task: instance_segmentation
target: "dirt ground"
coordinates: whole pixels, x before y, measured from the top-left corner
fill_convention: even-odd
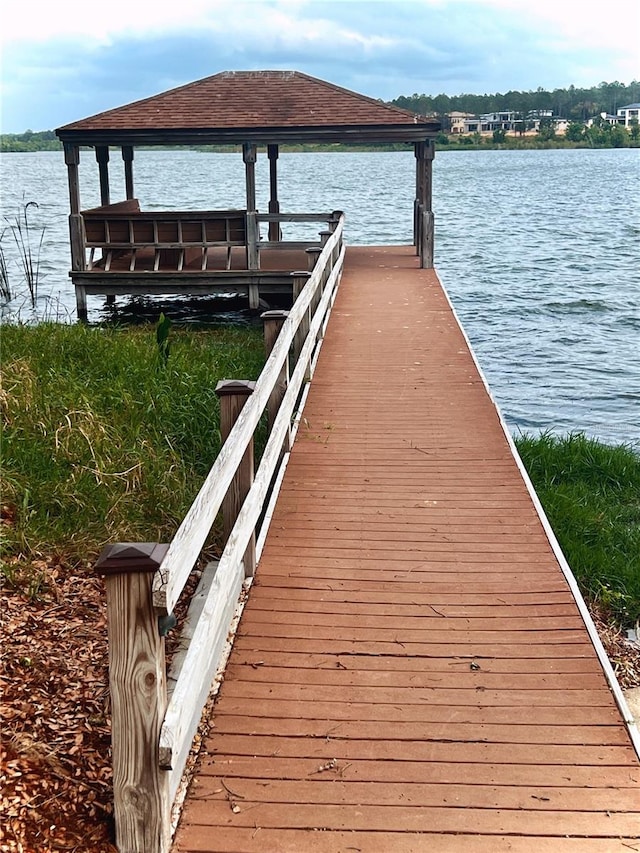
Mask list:
[[[105,599],[102,580],[92,575],[92,565],[71,567],[48,557],[32,563],[28,570],[37,569],[44,580],[29,598],[7,585],[2,593],[1,627],[3,651],[0,670],[2,736],[1,749],[1,803],[3,822],[0,831],[0,853],[56,853],[69,850],[79,853],[117,853],[113,843],[108,676]],[[622,688],[640,687],[640,650],[629,647],[622,631],[608,624],[596,607],[591,611]],[[26,569],[15,566],[16,576]]]

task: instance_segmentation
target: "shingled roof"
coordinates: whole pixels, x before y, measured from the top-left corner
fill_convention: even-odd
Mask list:
[[[437,122],[296,71],[247,71],[220,73],[160,94],[61,127],[55,132],[63,141],[81,144],[148,144],[210,142],[357,141],[421,141],[440,130]]]

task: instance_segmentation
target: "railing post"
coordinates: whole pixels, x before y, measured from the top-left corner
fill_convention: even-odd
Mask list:
[[[265,356],[268,360],[283,325],[290,312],[281,310],[272,310],[265,312],[261,315],[264,325],[264,334]],[[272,428],[288,386],[289,378],[288,359],[286,359],[276,381],[268,402],[267,407],[269,430]],[[291,447],[290,433],[289,429],[285,443],[284,449],[287,453]]]
[[[329,228],[332,233],[335,231],[344,212],[337,210],[332,212],[331,216],[328,223]]]
[[[159,767],[159,737],[167,702],[164,640],[152,602],[152,584],[154,576],[169,546],[155,543],[125,543],[106,546],[98,558],[96,572],[105,576],[109,648],[109,679],[112,713],[112,748],[114,807],[117,847],[120,853],[167,853],[170,845],[169,775]]]
[[[322,296],[326,282],[326,277],[323,269],[321,276],[320,286],[317,288],[311,303],[310,308],[311,316],[314,315]],[[308,270],[310,274],[314,271],[318,258],[321,253],[322,249],[318,247],[311,247],[306,249]]]
[[[312,273],[314,269],[319,256],[321,253],[322,249],[318,247],[310,247],[305,250],[307,257],[308,272]]]
[[[434,214],[430,211],[423,210],[421,216],[420,264],[421,268],[433,268],[434,264]]]
[[[302,348],[309,332],[310,322],[310,315],[308,309],[302,318],[299,326],[294,336],[293,347],[293,365],[297,364]],[[309,276],[308,272],[296,271],[291,273],[293,280],[292,290],[294,304],[308,280]],[[305,374],[305,381],[310,380],[310,365],[308,365]]]
[[[253,482],[254,476],[254,446],[252,437],[222,504],[223,516],[223,531],[225,546],[229,538],[243,504]],[[216,387],[216,393],[220,401],[220,429],[222,443],[226,441],[243,407],[255,388],[255,382],[244,380],[221,380]],[[256,559],[255,534],[253,531],[244,556],[244,565],[245,577],[252,577],[255,572]]]

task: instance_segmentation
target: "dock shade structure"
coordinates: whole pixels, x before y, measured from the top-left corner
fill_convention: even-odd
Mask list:
[[[248,296],[250,308],[258,308],[261,296],[291,288],[291,272],[301,266],[294,253],[322,245],[322,233],[317,241],[287,241],[283,236],[282,223],[318,221],[325,233],[335,227],[340,212],[282,212],[278,196],[278,160],[280,145],[312,143],[405,143],[413,146],[416,160],[416,189],[413,214],[415,247],[422,267],[433,267],[433,216],[431,200],[433,139],[440,129],[439,122],[384,103],[296,71],[223,72],[180,87],[58,128],[56,133],[64,145],[70,200],[71,277],[75,287],[79,318],[87,317],[87,294],[102,294],[112,299],[117,294],[209,294],[239,292]],[[231,145],[240,147],[245,167],[246,201],[245,209],[173,210],[143,210],[134,179],[134,151],[137,146],[199,146],[204,145]],[[82,210],[79,177],[80,155],[83,148],[94,149],[100,190],[100,207]],[[264,149],[269,163],[269,199],[267,212],[256,209],[256,161]],[[118,149],[124,163],[124,184],[120,200],[111,200],[109,171],[112,149]]]

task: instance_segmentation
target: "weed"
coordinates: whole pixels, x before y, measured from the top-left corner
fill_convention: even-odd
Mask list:
[[[29,209],[34,208],[38,209],[39,205],[34,201],[30,201],[23,204],[21,212],[8,223],[18,250],[19,261],[23,276],[29,295],[32,307],[36,305],[39,282],[41,277],[40,262],[40,255],[46,227],[39,228],[39,238],[36,246],[32,241],[33,226],[29,223]],[[6,286],[9,294],[7,298],[11,298],[6,271],[5,259],[3,254],[0,266],[0,277],[4,276],[1,270],[3,265]]]

